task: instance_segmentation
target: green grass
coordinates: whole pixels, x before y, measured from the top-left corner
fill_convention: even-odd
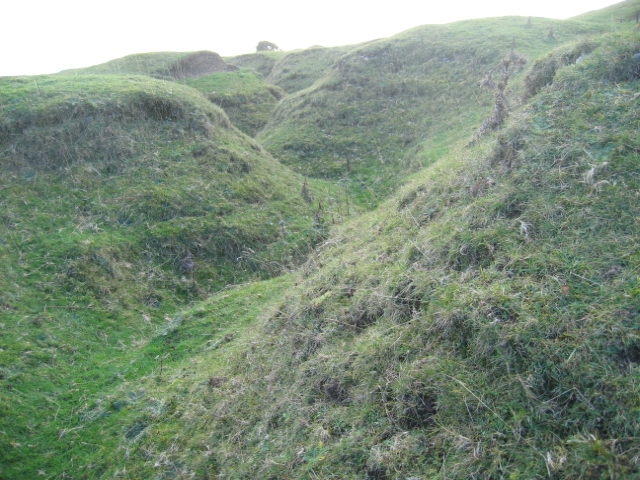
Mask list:
[[[367,43],[349,50],[311,87],[288,96],[281,102],[271,120],[257,138],[271,153],[299,172],[319,178],[350,178],[356,188],[369,192],[367,200],[375,204],[396,188],[408,174],[423,168],[445,151],[447,146],[461,140],[468,141],[492,108],[493,92],[478,87],[479,82],[490,71],[496,71],[502,59],[514,48],[531,60],[560,44],[603,29],[602,25],[535,19],[528,26],[525,17],[502,18],[468,21],[445,25],[418,27],[390,38]],[[516,105],[523,69],[519,69],[512,81]],[[553,39],[548,38],[550,28],[556,32]]]
[[[147,262],[178,279],[181,260],[189,250],[196,258],[195,280],[207,283],[202,293],[257,275],[276,273],[297,261],[323,235],[315,217],[319,208],[306,202],[301,193],[305,180],[288,171],[264,152],[260,146],[233,128],[224,113],[191,88],[143,77],[88,76],[82,77],[43,77],[2,79],[0,134],[3,152],[4,228],[6,237],[22,232],[22,238],[33,240],[31,265],[53,249],[52,262],[61,261],[58,269],[75,272],[67,280],[73,284],[76,275],[83,289],[96,291],[125,277],[134,282],[138,262]],[[323,199],[333,194],[316,182],[316,196],[332,212],[335,201]],[[131,271],[122,268],[124,264],[137,266]]]
[[[282,88],[288,93],[293,93],[312,86],[318,80],[325,76],[327,72],[342,55],[355,47],[341,47],[327,48],[318,46],[299,51],[290,52],[275,64],[266,79],[270,82]]]
[[[287,52],[277,51],[272,52],[260,52],[225,58],[225,61],[232,65],[236,66],[242,69],[247,69],[252,70],[266,78],[271,72],[276,62],[287,55]]]
[[[0,87],[1,212],[0,231],[2,330],[0,340],[0,370],[3,411],[0,420],[3,442],[0,477],[29,478],[41,470],[62,476],[70,464],[87,455],[87,445],[101,444],[99,432],[76,445],[66,432],[83,425],[86,398],[113,386],[124,375],[132,380],[146,374],[153,363],[148,356],[123,374],[124,364],[113,360],[126,345],[145,344],[177,310],[227,286],[282,274],[304,259],[315,243],[322,241],[330,224],[345,215],[332,187],[304,179],[289,171],[231,125],[225,114],[194,89],[179,84],[132,76],[52,76],[3,78]],[[316,202],[303,198],[303,187]]]
[[[223,109],[235,126],[250,136],[254,136],[262,129],[269,119],[277,103],[286,94],[281,89],[268,83],[257,74],[247,71],[237,71],[219,73],[197,78],[182,80],[185,84],[199,91],[209,100]]]
[[[575,19],[590,22],[608,24],[612,30],[620,28],[624,28],[632,22],[636,22],[636,13],[640,8],[640,2],[637,0],[626,0],[605,8],[588,12],[575,17]]]
[[[108,75],[144,75],[189,86],[201,92],[208,100],[224,109],[232,123],[246,134],[253,136],[266,124],[276,104],[284,94],[282,90],[268,83],[257,74],[249,71],[224,71],[206,75],[190,76],[183,78],[174,78],[176,73],[181,77],[180,72],[187,68],[191,55],[196,55],[200,52],[157,52],[131,55],[94,66],[61,72],[65,76]]]
[[[156,52],[130,55],[101,64],[89,67],[62,71],[60,75],[146,75],[171,81],[170,80],[196,77],[217,72],[226,72],[234,69],[227,65],[218,54],[208,51],[199,51],[197,52]]]
[[[510,120],[506,128],[469,149],[457,149],[421,173],[380,208],[340,227],[288,285],[272,295],[274,309],[242,334],[238,350],[221,352],[213,370],[200,354],[182,357],[193,373],[186,379],[173,378],[153,388],[155,401],[170,408],[166,414],[136,418],[148,431],[137,440],[124,440],[114,458],[130,450],[130,459],[111,468],[126,469],[132,477],[148,475],[153,464],[162,475],[240,478],[527,478],[627,478],[634,475],[640,425],[637,421],[638,235],[638,119],[638,79],[628,75],[627,60],[640,45],[635,34],[595,39],[591,56],[582,63],[559,68],[551,85],[534,96],[525,110]],[[189,324],[176,326],[176,351],[191,344]],[[215,316],[219,306],[201,307]]]
[[[247,70],[173,82],[149,77],[155,66],[139,66],[141,75],[67,75],[0,78],[0,478],[377,478],[634,478],[639,444],[637,371],[640,358],[638,331],[640,280],[638,243],[639,71],[633,55],[640,50],[640,39],[632,21],[620,23],[612,33],[609,12],[576,21],[508,18],[419,27],[391,38],[351,47],[235,57],[289,92],[271,115],[275,87]],[[494,132],[476,133],[493,108],[493,93],[477,85],[508,54],[515,37],[515,46],[530,62],[509,78],[510,117]],[[245,131],[264,129],[258,136],[278,158],[234,127],[229,117]],[[239,102],[226,113],[205,97],[215,91],[220,102]],[[353,203],[379,207],[362,215]],[[279,159],[305,174],[292,173]]]
[[[553,475],[563,478],[623,478],[634,474],[638,432],[635,342],[637,326],[637,203],[634,198],[638,180],[637,99],[638,80],[627,77],[624,65],[639,46],[637,35],[600,41],[590,61],[562,69],[550,88],[533,99],[530,108],[491,144],[455,153],[422,174],[395,199],[336,233],[336,240],[309,264],[306,279],[265,327],[271,335],[247,363],[258,379],[261,365],[275,353],[268,346],[270,340],[289,353],[260,387],[281,401],[266,414],[255,415],[237,444],[224,443],[233,453],[257,460],[231,464],[223,472],[232,477],[314,478],[338,473],[339,478],[405,478],[411,476],[434,478],[532,478]],[[240,418],[265,410],[236,398],[230,400]],[[270,441],[258,441],[258,433],[270,435]],[[596,164],[595,177],[587,175]]]
[[[143,53],[130,55],[94,66],[84,68],[67,70],[60,73],[67,75],[87,74],[104,75],[150,75],[168,71],[172,66],[185,57],[189,56],[192,52],[154,52],[150,53]]]
[[[63,315],[48,319],[41,316],[39,324],[28,323],[33,334],[21,337],[14,349],[30,348],[22,357],[26,363],[20,372],[17,366],[3,373],[2,405],[12,407],[0,413],[7,447],[0,454],[0,465],[5,478],[29,478],[42,472],[48,478],[65,477],[97,478],[114,474],[124,467],[136,478],[151,477],[157,468],[145,460],[132,470],[126,457],[116,453],[121,448],[135,448],[150,437],[156,442],[175,441],[176,431],[163,423],[183,408],[182,400],[195,392],[210,392],[209,380],[221,366],[221,360],[239,349],[253,321],[292,282],[287,276],[275,280],[224,290],[196,308],[186,310],[155,325],[150,324],[144,314],[135,324],[110,330],[103,320],[69,312],[66,321]],[[88,321],[102,323],[103,329],[96,335],[82,324]],[[192,433],[185,432],[191,441],[196,439]],[[68,365],[60,358],[72,357]],[[200,359],[195,363],[190,360],[196,356]],[[32,409],[26,409],[27,398]]]

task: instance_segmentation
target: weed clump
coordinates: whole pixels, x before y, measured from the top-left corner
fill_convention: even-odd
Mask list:
[[[514,69],[521,67],[527,63],[526,59],[523,55],[513,49],[508,56],[500,64],[501,77],[497,84],[492,80],[492,71],[490,71],[484,79],[480,82],[480,86],[491,90],[495,89],[494,98],[495,96],[495,102],[493,114],[484,121],[477,134],[477,138],[490,131],[495,130],[501,126],[509,114],[510,110],[509,103],[506,96],[506,91],[509,79]]]
[[[596,46],[593,40],[585,39],[573,44],[556,49],[543,58],[535,61],[533,66],[524,79],[524,89],[523,100],[526,101],[538,93],[542,88],[551,84],[558,70],[566,66],[571,65],[584,60]]]

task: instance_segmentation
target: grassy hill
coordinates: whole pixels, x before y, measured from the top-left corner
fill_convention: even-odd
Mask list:
[[[60,73],[64,75],[83,75],[87,74],[102,75],[126,75],[130,74],[151,76],[170,80],[196,77],[219,72],[233,71],[237,69],[226,64],[218,54],[208,51],[198,52],[158,52],[135,54],[112,60],[105,63],[84,68],[66,70]]]
[[[248,135],[254,136],[265,126],[272,114],[277,104],[285,94],[283,90],[267,82],[254,72],[246,71],[218,73],[197,78],[183,80],[185,84],[200,91],[206,98],[223,109],[235,126]]]
[[[114,388],[121,378],[138,376],[153,366],[152,357],[131,366],[122,350],[127,345],[143,345],[173,323],[179,307],[207,296],[229,285],[280,274],[302,260],[326,232],[324,217],[334,209],[322,186],[304,180],[273,159],[257,143],[234,128],[225,114],[193,88],[140,76],[78,76],[10,77],[0,79],[0,164],[0,208],[0,310],[2,314],[0,344],[1,419],[0,478],[31,478],[34,465],[25,460],[34,455],[40,459],[34,463],[49,471],[65,461],[62,457],[48,458],[49,449],[70,448],[60,433],[78,420],[76,412],[83,400],[106,388]]]
[[[128,401],[122,431],[135,420],[145,428],[126,440],[103,466],[109,474],[126,471],[132,477],[162,476],[212,478],[631,478],[634,474],[638,445],[637,394],[639,291],[637,204],[638,176],[638,68],[632,57],[640,48],[636,32],[596,38],[586,60],[559,68],[550,85],[538,92],[504,130],[469,149],[457,149],[424,171],[380,208],[336,229],[299,274],[225,293],[187,313],[166,344],[184,352],[185,358],[161,375],[157,369],[136,384],[147,397],[129,403],[127,385],[95,403],[100,412],[111,402]],[[197,336],[241,308],[234,294],[258,299],[245,308],[272,306],[261,314],[248,313],[250,327],[234,333],[233,341],[217,340],[215,354]],[[88,427],[115,429],[113,416]],[[192,354],[194,340],[203,353]],[[535,77],[542,61],[527,74]]]
[[[631,23],[637,23],[640,19],[637,15],[640,13],[640,2],[637,0],[627,0],[599,10],[589,11],[574,18],[577,20],[592,22],[603,23],[604,24],[608,22],[611,29],[623,28],[628,26]]]
[[[209,100],[223,109],[235,126],[248,135],[253,136],[266,124],[275,106],[284,94],[282,90],[267,82],[258,74],[248,71],[238,71],[237,67],[226,64],[217,54],[206,52],[159,52],[131,55],[90,67],[65,71],[60,75],[144,75],[189,86],[199,91]]]
[[[266,479],[633,478],[637,473],[640,290],[638,208],[640,37],[633,19],[611,28],[610,12],[594,12],[573,21],[509,18],[420,27],[387,39],[351,47],[244,56],[226,60],[246,70],[169,81],[144,75],[84,74],[0,79],[0,406],[0,478],[262,478]],[[241,133],[212,101],[229,102],[250,92],[244,105],[258,104],[265,89],[283,99],[255,117],[228,110],[257,131],[267,115],[268,123],[255,140]],[[343,186],[378,208],[352,219],[353,205]],[[499,112],[505,123],[478,136],[483,120]],[[279,163],[279,159],[304,173],[334,180],[334,185],[303,177]],[[616,11],[632,12],[637,0],[616,5]],[[512,49],[529,62],[505,62]],[[497,107],[508,102],[508,116]]]
[[[601,24],[509,17],[458,22],[453,24],[421,26],[390,38],[367,43],[349,50],[310,87],[287,97],[279,105],[271,121],[257,138],[267,150],[299,172],[321,178],[351,177],[354,186],[370,190],[376,196],[384,198],[409,174],[425,166],[448,150],[449,146],[461,139],[469,139],[493,107],[493,91],[479,88],[480,81],[489,73],[496,73],[503,58],[514,48],[530,60],[562,43],[603,29]],[[517,92],[522,68],[514,74],[512,89]],[[512,108],[519,102],[514,98]]]
[[[245,69],[252,70],[266,78],[269,75],[277,61],[288,55],[288,52],[280,51],[266,51],[249,54],[246,54],[233,57],[229,57],[225,59],[229,64],[236,66],[241,69]]]
[[[103,64],[82,68],[66,70],[59,73],[66,75],[84,75],[88,74],[101,75],[151,75],[168,76],[166,74],[174,64],[190,54],[188,52],[155,52],[151,53],[145,53],[135,54],[112,60]]]
[[[293,93],[312,86],[316,81],[325,76],[339,58],[353,48],[348,46],[328,48],[317,46],[301,51],[296,51],[289,53],[274,65],[266,79],[270,82],[281,87],[288,93]]]

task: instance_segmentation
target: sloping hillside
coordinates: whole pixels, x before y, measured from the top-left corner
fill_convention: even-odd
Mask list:
[[[186,79],[183,83],[198,90],[209,100],[223,109],[235,126],[248,135],[255,136],[268,122],[278,102],[285,94],[284,90],[268,83],[256,73],[245,71],[237,71],[233,72],[219,73],[192,79]]]
[[[640,446],[637,380],[640,361],[639,175],[640,145],[640,36],[633,19],[612,26],[610,13],[592,12],[579,21],[508,18],[419,27],[391,38],[339,49],[242,56],[243,68],[254,64],[279,88],[246,70],[170,80],[153,78],[154,73],[180,60],[182,53],[158,67],[159,54],[136,75],[84,74],[0,78],[0,478],[190,478],[339,479],[635,478]],[[247,130],[270,120],[255,140],[237,130],[216,100]],[[356,218],[348,188],[377,208]],[[279,158],[304,173],[333,179],[334,184],[302,177],[280,163]],[[235,97],[265,109],[233,111]],[[638,0],[616,6],[617,12],[631,12]],[[280,157],[269,156],[259,140]]]
[[[248,135],[253,136],[267,123],[277,103],[284,94],[282,90],[267,82],[260,75],[245,71],[238,71],[237,67],[226,63],[216,53],[205,51],[201,52],[159,52],[131,55],[90,67],[60,72],[61,75],[144,75],[180,83],[199,90],[207,99],[224,109],[229,118],[235,126]]]
[[[309,265],[303,282],[262,326],[270,337],[248,350],[242,377],[248,386],[259,383],[265,402],[245,390],[240,396],[229,386],[217,396],[216,412],[223,412],[227,422],[215,421],[211,443],[222,444],[219,471],[235,477],[300,478],[334,475],[340,478],[625,478],[635,475],[638,446],[637,399],[638,259],[637,192],[638,180],[638,68],[632,57],[640,48],[637,33],[606,39],[579,64],[560,68],[550,88],[533,97],[527,110],[491,143],[453,155],[425,172],[395,200],[339,231]],[[247,422],[233,442],[224,440],[231,430],[229,416]],[[242,452],[246,461],[225,463]],[[278,351],[279,360],[262,367]],[[242,400],[251,397],[258,407]]]
[[[270,73],[277,61],[288,55],[288,52],[280,51],[264,51],[254,53],[241,55],[227,58],[226,61],[230,64],[236,66],[241,69],[245,69],[252,70],[266,78]]]
[[[81,424],[90,432],[123,432],[118,451],[97,450],[83,466],[99,469],[101,476],[198,478],[631,478],[636,472],[639,426],[636,420],[640,273],[638,266],[638,130],[640,72],[633,56],[640,50],[640,41],[635,33],[593,38],[586,58],[559,66],[548,87],[542,87],[504,130],[469,149],[455,150],[422,173],[379,209],[336,229],[299,274],[226,292],[185,313],[167,336],[152,341],[158,355],[169,354],[176,360],[95,399],[85,410],[94,416]],[[530,83],[570,46],[537,62],[527,74]],[[219,320],[235,317],[250,325],[260,309],[264,314],[252,327],[237,330]],[[75,431],[70,434],[80,442],[84,434]],[[583,42],[572,47],[583,52]]]
[[[160,52],[133,54],[101,64],[84,68],[67,70],[60,73],[67,75],[84,75],[88,74],[99,75],[149,75],[159,78],[178,79],[198,77],[215,73],[233,71],[238,68],[227,65],[218,54],[208,51],[198,52]]]
[[[492,72],[496,74],[503,58],[514,48],[530,60],[562,43],[602,29],[601,25],[536,18],[509,17],[418,27],[390,38],[364,44],[347,52],[311,87],[285,98],[278,107],[271,121],[258,137],[259,141],[281,161],[302,173],[323,178],[355,178],[354,186],[365,186],[384,198],[403,178],[442,155],[457,140],[470,137],[493,106],[493,91],[479,88],[480,81]],[[512,82],[517,91],[521,69],[515,72]],[[517,94],[511,107],[517,107]]]
[[[590,22],[609,23],[610,29],[624,28],[631,24],[640,22],[640,1],[636,0],[627,0],[599,10],[590,11],[574,18],[577,20]]]
[[[44,470],[62,475],[63,456],[46,457],[51,448],[70,449],[62,433],[76,418],[77,406],[97,392],[117,385],[122,377],[137,377],[153,366],[152,357],[131,365],[122,350],[125,345],[142,345],[173,322],[176,309],[230,285],[279,274],[301,261],[325,234],[324,215],[333,209],[321,191],[271,158],[258,144],[235,129],[225,114],[192,88],[139,76],[53,76],[4,78],[0,80],[0,192],[0,326],[0,430],[3,436],[0,458],[0,478],[33,478],[32,455]],[[318,201],[323,203],[323,212],[318,212]]]
[[[58,212],[63,218],[83,216],[102,237],[106,227],[127,231],[126,237],[139,228],[141,246],[152,241],[154,230],[174,225],[176,229],[176,247],[201,251],[215,263],[235,262],[245,248],[255,248],[282,239],[282,229],[277,222],[307,217],[310,226],[313,210],[300,194],[303,182],[267,155],[260,146],[234,129],[225,114],[193,89],[143,77],[77,76],[69,77],[8,78],[3,80],[0,132],[6,185],[13,187],[21,182],[14,196],[6,195],[7,212],[15,211],[7,225],[32,219],[25,213],[56,207],[49,202],[46,189],[57,186],[71,198],[70,206],[81,198],[82,208],[72,212],[62,207],[50,215],[54,226]],[[220,233],[233,230],[227,241],[214,244],[197,237],[212,228]],[[20,201],[31,192],[42,205]],[[183,221],[194,222],[185,238]],[[273,211],[270,206],[283,203]]]
[[[293,93],[312,86],[316,81],[325,76],[339,58],[344,54],[354,48],[349,46],[328,48],[317,46],[301,51],[297,51],[289,53],[274,65],[266,79],[270,82],[281,87],[288,93]]]

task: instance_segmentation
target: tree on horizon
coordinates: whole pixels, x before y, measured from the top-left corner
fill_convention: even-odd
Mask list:
[[[267,41],[260,41],[257,45],[256,50],[257,52],[266,51],[279,51],[280,49],[277,45],[271,42]]]

